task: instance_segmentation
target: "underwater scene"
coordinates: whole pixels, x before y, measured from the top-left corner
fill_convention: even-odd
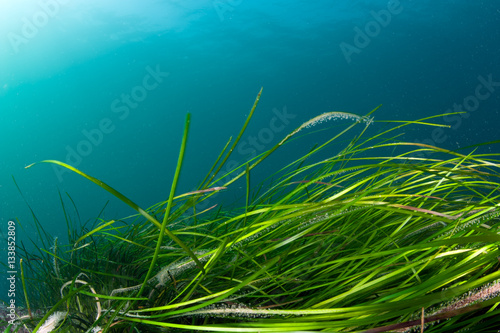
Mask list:
[[[2,138],[0,168],[0,332],[136,333],[161,332],[500,332],[500,2],[492,0],[337,0],[142,0],[29,0],[0,2],[0,132]]]

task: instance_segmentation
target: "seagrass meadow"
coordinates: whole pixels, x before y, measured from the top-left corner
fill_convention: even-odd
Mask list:
[[[459,153],[423,144],[403,142],[398,139],[406,126],[442,126],[437,121],[440,116],[411,121],[374,121],[376,109],[363,116],[342,112],[328,112],[311,119],[283,138],[276,146],[228,172],[222,171],[243,134],[258,104],[260,91],[246,121],[235,140],[229,140],[195,191],[183,194],[176,191],[187,143],[190,115],[186,119],[184,134],[169,197],[148,208],[142,208],[107,184],[67,164],[55,160],[42,161],[64,167],[96,184],[133,208],[138,214],[118,220],[96,219],[94,225],[82,228],[70,219],[65,202],[61,200],[68,229],[69,244],[65,244],[47,235],[37,251],[29,252],[21,248],[24,295],[29,314],[20,318],[4,332],[229,332],[458,332],[496,332],[500,324],[498,304],[500,300],[499,156],[494,154]],[[341,118],[347,125],[331,134],[326,142],[320,142],[280,170],[266,171],[269,177],[260,187],[251,188],[250,177],[263,161],[281,147],[303,138],[318,123]],[[243,206],[227,209],[221,205],[198,208],[204,201],[222,191],[229,191],[237,180],[247,185]],[[332,156],[316,159],[329,147],[348,137],[347,143]],[[374,135],[366,135],[367,129],[379,126],[383,128]],[[34,224],[44,232],[36,219]]]

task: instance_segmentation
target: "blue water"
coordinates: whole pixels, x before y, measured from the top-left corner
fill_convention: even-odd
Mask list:
[[[498,138],[500,95],[500,6],[497,1],[431,0],[395,1],[204,0],[174,1],[27,0],[0,3],[0,131],[2,139],[0,169],[1,232],[5,236],[7,220],[18,218],[26,229],[18,229],[18,240],[38,236],[31,223],[33,217],[14,184],[13,177],[44,228],[52,235],[65,239],[66,229],[58,193],[71,195],[78,209],[79,216],[70,208],[70,217],[83,223],[96,217],[106,202],[105,218],[119,218],[135,212],[91,182],[45,163],[25,170],[26,165],[49,158],[66,162],[106,182],[145,208],[167,198],[177,159],[186,114],[191,113],[192,119],[187,152],[178,192],[192,191],[206,173],[229,137],[237,135],[260,88],[264,87],[260,104],[239,148],[230,159],[241,164],[249,158],[252,146],[258,152],[269,149],[306,120],[327,111],[345,111],[363,115],[381,103],[371,130],[376,132],[385,127],[381,120],[413,120],[462,109],[468,113],[434,120],[452,126],[435,133],[433,128],[422,126],[407,131],[402,140],[434,144],[453,150]],[[282,164],[276,158],[251,175],[257,183]],[[241,185],[236,184],[213,202],[220,204],[242,193]],[[487,152],[498,152],[499,145],[481,148]],[[306,152],[314,142],[304,141],[300,147]],[[296,150],[285,150],[281,155],[284,159]]]

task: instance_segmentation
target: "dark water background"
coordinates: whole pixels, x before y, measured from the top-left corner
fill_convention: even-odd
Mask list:
[[[500,71],[500,5],[499,1],[429,0],[374,1],[332,0],[311,1],[289,0],[108,1],[28,0],[1,2],[0,7],[0,133],[1,137],[0,182],[0,229],[5,237],[7,220],[18,218],[28,230],[16,232],[19,240],[37,236],[30,211],[14,185],[13,176],[44,228],[55,237],[65,238],[66,228],[57,192],[69,193],[74,200],[82,222],[95,218],[105,203],[110,200],[103,217],[112,219],[133,214],[132,210],[92,183],[76,175],[44,164],[25,170],[26,165],[46,159],[65,161],[113,186],[144,208],[167,198],[176,163],[186,113],[191,113],[192,119],[187,153],[178,192],[192,191],[206,173],[229,137],[237,135],[260,88],[265,89],[253,120],[231,160],[242,163],[248,159],[251,145],[259,152],[270,148],[306,120],[328,111],[346,111],[362,115],[383,103],[374,120],[411,120],[460,109],[468,113],[434,121],[453,126],[438,133],[429,127],[418,127],[406,133],[402,140],[435,144],[450,149],[459,149],[470,145],[499,139]],[[261,180],[295,153],[308,150],[315,141],[306,139],[298,148],[285,150],[253,174],[253,182]],[[237,183],[213,202],[221,204],[245,192]],[[485,152],[499,152],[497,146],[480,148]],[[379,131],[385,124],[375,122],[370,130]],[[349,125],[349,121],[338,121],[338,125]],[[337,125],[333,122],[321,126]]]

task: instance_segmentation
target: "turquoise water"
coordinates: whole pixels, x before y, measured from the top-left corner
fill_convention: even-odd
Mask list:
[[[43,164],[25,170],[26,165],[46,159],[54,159],[69,163],[109,184],[145,208],[167,198],[176,163],[186,114],[191,112],[192,120],[187,152],[178,192],[192,191],[206,173],[229,137],[237,135],[260,88],[265,88],[253,120],[231,160],[241,164],[254,154],[270,148],[306,120],[327,111],[345,111],[363,115],[381,103],[383,107],[374,115],[376,121],[392,119],[415,119],[462,109],[466,113],[435,120],[452,127],[438,132],[428,127],[419,127],[407,132],[402,139],[414,142],[434,143],[445,148],[458,149],[474,144],[498,139],[500,92],[500,7],[497,1],[347,1],[263,1],[259,0],[161,1],[83,1],[41,0],[0,3],[0,131],[2,138],[0,168],[1,232],[6,235],[6,222],[17,217],[27,229],[18,231],[18,239],[37,238],[30,211],[15,186],[13,176],[41,223],[51,235],[64,239],[66,228],[58,194],[71,195],[79,211],[70,216],[85,222],[95,217],[109,199],[104,217],[110,219],[130,215],[133,211],[95,185],[74,174]],[[299,148],[285,150],[252,175],[257,183],[295,152],[307,151],[315,141],[304,141]],[[242,184],[236,184],[212,202],[221,204],[243,194]],[[370,130],[379,132],[385,124],[375,122]]]

